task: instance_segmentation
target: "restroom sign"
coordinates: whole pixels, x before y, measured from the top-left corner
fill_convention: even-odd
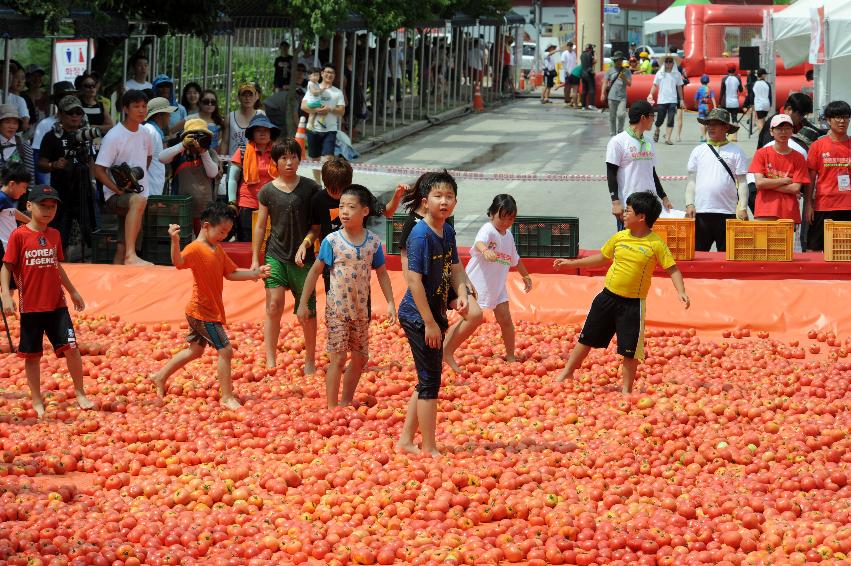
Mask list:
[[[52,72],[53,82],[64,81],[69,81],[73,83],[75,78],[85,73],[88,67],[90,44],[89,40],[85,39],[77,39],[73,40],[56,40],[54,46]]]

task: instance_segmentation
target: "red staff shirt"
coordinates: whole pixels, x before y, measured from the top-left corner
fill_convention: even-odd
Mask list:
[[[808,152],[808,168],[817,172],[816,190],[814,210],[821,211],[851,210],[851,139],[841,142],[833,141],[829,135],[819,139],[812,144]]]
[[[758,149],[751,162],[749,172],[761,174],[768,179],[791,178],[793,183],[809,184],[810,180],[805,158],[798,152],[790,149],[788,154],[779,154],[773,145]],[[797,195],[782,193],[775,190],[758,190],[756,197],[754,217],[776,217],[780,219],[791,219],[797,224],[801,224],[800,208]]]
[[[67,306],[62,287],[58,263],[64,260],[60,234],[55,228],[48,228],[43,232],[34,230],[23,224],[12,232],[2,262],[12,265],[12,273],[19,290],[19,308],[21,313],[48,312]]]

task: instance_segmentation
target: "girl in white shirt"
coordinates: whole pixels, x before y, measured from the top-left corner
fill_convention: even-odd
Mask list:
[[[477,292],[477,302],[482,309],[491,309],[500,327],[506,351],[506,361],[515,362],[515,331],[509,307],[507,280],[510,267],[515,266],[523,278],[525,293],[532,290],[532,280],[517,252],[513,236],[510,229],[517,215],[517,206],[514,198],[506,193],[495,196],[488,210],[489,221],[478,232],[474,245],[470,250],[471,258],[466,268],[467,275]],[[474,333],[482,318],[466,320],[463,319],[450,329],[444,343],[444,359],[454,361],[454,349]]]

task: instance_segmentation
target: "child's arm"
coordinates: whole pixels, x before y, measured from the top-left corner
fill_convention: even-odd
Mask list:
[[[10,289],[11,273],[13,264],[9,263],[3,263],[0,269],[0,299],[3,305],[3,310],[5,314],[13,315],[17,307],[12,298]]]
[[[425,340],[428,347],[436,349],[440,347],[442,339],[442,333],[432,314],[428,301],[422,279],[422,274],[414,271],[408,270],[406,274],[406,279],[408,287],[417,308],[423,320],[425,327]]]
[[[755,183],[757,190],[774,190],[781,193],[788,194],[793,194],[797,195],[800,191],[801,187],[801,183],[794,183],[790,177],[775,178],[773,179],[765,177],[762,173],[754,173]]]
[[[517,270],[521,275],[523,279],[524,283],[524,291],[527,293],[532,290],[532,280],[528,271],[523,263],[522,259],[519,259],[517,265]]]
[[[598,253],[593,255],[578,259],[556,259],[553,264],[554,269],[557,270],[561,267],[581,268],[582,267],[598,267],[606,264],[611,261],[600,253]]]
[[[226,275],[225,278],[231,281],[256,281],[260,279],[265,279],[269,277],[271,272],[271,265],[265,264],[255,269],[238,269]]]
[[[384,212],[384,216],[389,219],[391,219],[395,213],[403,197],[410,189],[409,185],[400,183],[396,188],[392,199],[385,207]]]
[[[474,242],[474,246],[482,255],[487,261],[492,262],[497,260],[496,252],[488,248],[486,243],[479,241]]]
[[[62,285],[69,293],[75,308],[78,312],[85,310],[85,303],[82,297],[71,282],[64,269],[60,263],[58,267],[60,277]]]
[[[318,280],[326,265],[322,260],[317,259],[313,264],[305,280],[299,303],[296,307],[296,314],[299,321],[303,321],[307,319],[308,311],[308,304],[309,298],[313,295]]]
[[[456,304],[456,310],[461,316],[465,316],[468,310],[468,280],[466,272],[462,264],[459,262],[451,265],[451,281],[452,285],[456,290],[458,297]]]
[[[388,305],[388,312],[387,310],[388,321],[392,324],[396,322],[396,316],[395,301],[393,295],[391,282],[387,270],[386,265],[382,265],[375,270],[378,278],[379,283]]]
[[[267,223],[269,215],[267,206],[258,202],[258,206],[257,215],[252,235],[252,240],[251,244],[252,252],[252,258],[251,269],[257,269],[261,264],[260,252],[262,247]]]
[[[181,253],[180,246],[180,225],[171,223],[168,229],[168,233],[171,239],[171,246],[170,250],[172,263],[175,267],[179,268],[183,265],[185,261]]]
[[[674,286],[678,292],[680,299],[684,304],[687,310],[690,306],[690,300],[686,293],[684,282],[682,274],[676,265],[674,265],[666,270],[670,277]]]
[[[301,267],[304,266],[304,263],[308,250],[314,247],[315,242],[319,239],[320,233],[320,225],[312,225],[310,230],[306,235],[299,247],[296,253],[294,260],[296,264]]]

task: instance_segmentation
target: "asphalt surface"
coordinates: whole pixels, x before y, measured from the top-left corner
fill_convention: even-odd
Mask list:
[[[609,136],[608,113],[569,109],[562,102],[543,105],[538,99],[514,100],[480,114],[469,115],[434,127],[364,155],[358,162],[362,163],[489,172],[525,172],[594,175],[605,175],[605,151]],[[580,249],[599,248],[616,231],[605,181],[551,182],[460,180],[455,219],[459,245],[470,246],[480,226],[487,221],[486,211],[496,193],[510,193],[517,199],[520,216],[579,217]],[[686,112],[681,141],[672,146],[656,144],[658,175],[685,175],[689,154],[699,142],[700,133],[695,114]],[[415,177],[355,173],[355,182],[363,184],[386,198],[398,182],[414,183]],[[667,181],[662,183],[676,208],[683,209],[685,181]],[[756,149],[756,134],[749,138],[745,124],[739,134],[739,145],[751,156]],[[379,233],[384,234],[384,226],[378,226]]]

